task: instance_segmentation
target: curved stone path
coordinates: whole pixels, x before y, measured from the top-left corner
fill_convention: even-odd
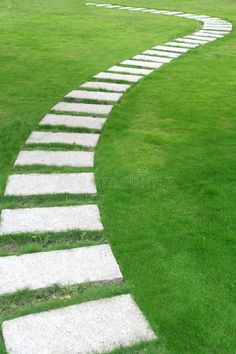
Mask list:
[[[111,9],[135,11],[194,19],[203,22],[202,29],[194,33],[154,47],[119,63],[96,75],[89,81],[82,84],[79,88],[68,93],[63,101],[56,104],[40,123],[41,130],[33,132],[26,141],[26,146],[34,144],[48,146],[47,150],[39,148],[21,151],[16,159],[15,166],[63,166],[92,168],[94,163],[94,149],[99,139],[99,134],[115,103],[119,102],[127,90],[153,72],[193,49],[223,37],[232,30],[232,25],[227,21],[215,17],[171,11],[150,9],[104,4],[87,3],[87,5]],[[99,353],[108,352],[120,346],[128,346],[146,340],[154,340],[156,336],[130,295],[121,295],[116,297],[92,301],[59,309],[26,316],[4,322],[2,329],[7,351],[13,354],[52,354]],[[25,288],[34,289],[45,288],[55,284],[64,285],[80,284],[92,282],[123,280],[122,275],[109,245],[102,245],[65,250],[27,254],[0,258],[0,295],[12,293]],[[101,231],[103,227],[98,206],[91,204],[85,205],[23,208],[6,209],[1,212],[0,235],[25,234],[29,233],[60,232],[71,230],[82,230]],[[80,194],[93,195],[97,193],[93,172],[72,173],[30,173],[14,174],[9,177],[5,192],[5,196],[22,196],[62,194]],[[53,150],[53,144],[61,144],[77,146],[77,150]],[[92,129],[92,133],[64,132],[64,127]],[[62,127],[62,131],[57,132],[43,130],[43,126]]]

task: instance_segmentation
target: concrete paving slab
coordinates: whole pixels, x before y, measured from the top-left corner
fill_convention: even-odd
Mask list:
[[[168,51],[176,53],[185,53],[190,49],[184,48],[182,48],[170,46],[165,45],[161,46],[159,45],[152,48],[155,50],[159,50]]]
[[[9,176],[5,192],[5,195],[10,196],[24,196],[35,195],[58,194],[96,194],[97,190],[96,189],[95,181],[93,173],[57,173],[45,174],[42,173],[38,174],[17,174]]]
[[[102,245],[55,251],[35,253],[26,254],[19,256],[0,257],[0,267],[1,271],[0,284],[0,295],[4,295],[9,293],[13,293],[26,288],[32,290],[50,287],[54,285],[65,286],[76,284],[81,284],[91,282],[102,282],[122,280],[122,275],[109,245],[104,244]]]
[[[8,209],[2,210],[0,228],[0,235],[30,233],[62,232],[72,230],[95,231],[103,230],[103,226],[100,219],[100,214],[97,205],[81,205],[77,206],[55,207],[30,208]]]
[[[66,115],[52,114],[47,114],[42,120],[39,124],[42,126],[48,126],[46,125],[55,126],[61,126],[77,128],[84,128],[100,130],[102,129],[105,122],[106,122],[106,118],[93,117],[81,116]]]
[[[142,341],[148,341],[156,339],[156,337],[140,310],[129,294],[87,302],[41,313],[33,314],[3,322],[3,335],[8,352],[12,354],[79,354],[106,353],[120,347],[129,346],[133,345]]]
[[[95,89],[101,90],[99,89],[106,90],[116,92],[126,92],[130,87],[130,85],[124,84],[119,84],[107,82],[99,82],[93,81],[95,82],[87,82],[81,85],[81,87]]]
[[[115,81],[125,81],[129,82],[136,83],[142,79],[143,77],[144,76],[134,75],[119,74],[107,72],[102,72],[94,76],[95,78],[100,79],[107,79]]]
[[[117,102],[121,99],[122,95],[121,93],[105,92],[90,91],[80,90],[73,90],[64,97],[69,97],[77,99],[82,99],[102,101],[113,102]]]
[[[132,58],[132,59],[137,60],[149,61],[153,62],[162,63],[168,63],[172,61],[172,58],[159,57],[144,55],[137,55]]]
[[[30,145],[31,144],[50,144],[59,143],[71,145],[77,145],[87,147],[94,147],[97,145],[99,138],[99,134],[89,133],[78,133],[62,132],[64,133],[58,132],[39,132],[35,131],[37,132],[32,132],[30,136],[26,142],[26,144]]]
[[[111,111],[113,107],[112,105],[95,104],[77,103],[59,102],[61,103],[56,104],[52,109],[56,111],[67,112],[83,113],[103,115],[108,115]]]
[[[35,165],[54,166],[62,167],[66,166],[71,167],[93,167],[94,163],[94,153],[85,151],[56,151],[36,150],[31,151],[21,151],[16,159],[15,166],[31,166]]]
[[[108,71],[111,72],[125,73],[139,75],[148,75],[153,72],[152,71],[152,70],[141,69],[137,68],[132,68],[125,66],[113,66],[109,68]],[[126,65],[123,61],[121,64]]]
[[[131,60],[125,60],[120,64],[127,65],[141,67],[155,69],[160,68],[160,67],[165,64],[163,63],[151,62],[147,61]],[[149,71],[149,75],[152,71],[152,70],[147,70]],[[139,69],[134,69],[137,70]],[[143,70],[142,68],[141,70]]]

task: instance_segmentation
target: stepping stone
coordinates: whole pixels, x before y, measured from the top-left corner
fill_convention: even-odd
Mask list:
[[[198,35],[206,37],[217,38],[223,38],[224,36],[225,35],[212,34],[211,32],[203,31],[198,31],[200,32],[195,32],[194,35]]]
[[[186,38],[178,38],[174,40],[182,42],[197,44],[201,44],[202,45],[207,44],[207,41],[203,41],[190,39]]]
[[[203,37],[199,35],[191,35],[184,37],[187,38],[196,40],[205,41],[207,42],[208,41],[214,41],[215,39],[215,38],[203,36]]]
[[[112,66],[106,71],[116,72],[120,72],[134,74],[143,75],[147,75],[153,72],[150,70],[134,68],[119,66]],[[123,64],[125,65],[123,61],[121,64]]]
[[[142,12],[152,13],[156,13],[156,10],[152,9],[144,9],[146,10],[142,10]]]
[[[12,196],[23,196],[36,195],[57,194],[61,194],[65,193],[70,194],[94,194],[97,192],[93,173],[74,173],[62,174],[58,173],[54,174],[20,174],[12,175],[9,177],[5,192],[5,195]]]
[[[118,92],[123,92],[127,91],[128,88],[130,88],[130,85],[124,84],[119,84],[104,82],[98,82],[94,81],[96,82],[87,82],[81,85],[81,87],[95,89],[99,89],[111,91]]]
[[[168,63],[172,61],[172,59],[170,58],[161,57],[157,57],[145,55],[137,55],[132,58],[132,59],[137,60],[141,60],[154,62],[161,63]]]
[[[168,42],[167,45],[181,47],[190,48],[195,48],[199,46],[200,45],[187,43],[177,42]]]
[[[106,72],[102,72],[94,76],[95,78],[100,79],[107,79],[117,81],[124,81],[136,83],[137,82],[143,78],[143,76],[134,75],[130,75],[118,74]]]
[[[83,303],[40,313],[32,314],[3,322],[2,328],[5,344],[8,352],[12,354],[61,354],[78,353],[89,354],[96,353],[100,354],[109,352],[117,348],[133,345],[140,342],[153,340],[157,338],[142,313],[130,295],[128,294]]]
[[[220,31],[218,30],[225,31],[231,31],[232,29],[232,27],[224,26],[214,26],[206,25],[202,28],[205,29],[213,30],[217,30]]]
[[[153,49],[167,51],[181,53],[185,53],[190,49],[175,47],[177,48],[170,46],[165,46],[167,45],[162,46],[158,46],[160,45],[153,47]]]
[[[223,37],[229,33],[231,32],[227,32],[223,31],[224,32],[220,31],[208,30],[202,30],[203,32],[208,34],[209,36],[209,34],[216,35],[221,35]]]
[[[37,150],[32,151],[22,151],[20,152],[14,165],[17,166],[31,166],[35,165],[54,166],[63,167],[61,166],[76,167],[93,167],[94,163],[94,153],[85,151],[53,151]]]
[[[0,284],[0,295],[11,293],[28,288],[32,290],[49,287],[57,284],[61,286],[66,286],[76,284],[81,284],[91,282],[98,282],[122,280],[122,275],[109,245],[104,244],[98,246],[84,247],[73,249],[26,254],[19,256],[0,257],[0,267],[1,271]]]
[[[172,16],[174,15],[178,15],[182,13],[183,12],[173,11],[168,11],[164,14]]]
[[[80,128],[84,128],[101,130],[106,120],[105,118],[91,117],[81,116],[63,115],[51,114],[47,114],[42,120],[39,124],[42,126],[46,125],[55,126],[62,126]]]
[[[165,13],[169,11],[164,10],[156,10],[152,13],[157,14],[167,14]]]
[[[161,56],[173,58],[177,58],[183,54],[178,53],[174,53],[166,51],[152,50],[147,50],[143,52],[145,53],[144,54],[159,56]]]
[[[95,104],[75,103],[61,102],[57,104],[52,108],[52,109],[56,111],[60,111],[82,113],[95,114],[108,115],[111,111],[113,107],[112,105]]]
[[[132,8],[128,10],[132,11],[140,11],[145,9],[143,8]]]
[[[9,209],[5,209],[2,211],[0,228],[0,235],[27,233],[65,232],[64,231],[76,230],[91,231],[100,231],[104,229],[100,219],[100,215],[98,207],[95,205],[81,205],[79,206],[53,207],[31,208]]]
[[[32,132],[32,133],[26,142],[26,144],[49,144],[58,143],[71,145],[75,145],[87,147],[95,147],[97,144],[99,138],[99,134],[85,133],[73,133],[65,132],[67,133],[49,132],[39,132],[35,131],[37,132]]]
[[[164,64],[162,63],[147,62],[135,60],[125,60],[120,64],[126,65],[137,66],[142,67],[155,69],[159,68]],[[150,74],[152,71],[152,70],[148,70]],[[136,68],[135,70],[137,70]],[[143,70],[142,68],[141,70]]]
[[[110,8],[112,9],[113,8],[120,8],[120,6],[116,5],[109,5],[107,6],[104,7],[111,9]]]
[[[122,8],[121,6],[119,10],[128,10],[132,8],[133,7],[129,7],[123,6]]]
[[[68,94],[64,97],[71,97],[77,99],[83,99],[94,100],[103,101],[114,102],[118,102],[122,96],[123,95],[119,93],[103,92],[86,91],[78,90],[73,90]]]

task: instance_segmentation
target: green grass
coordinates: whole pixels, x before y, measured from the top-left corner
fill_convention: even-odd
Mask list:
[[[54,235],[26,235],[8,238],[4,236],[0,241],[1,255],[22,253],[94,244],[108,238],[128,284],[120,285],[113,291],[109,286],[97,291],[88,289],[83,297],[77,287],[70,301],[50,298],[64,290],[52,289],[1,298],[0,322],[5,319],[60,306],[124,292],[131,292],[158,335],[159,341],[113,352],[117,354],[152,354],[177,353],[216,354],[236,353],[235,280],[236,267],[235,212],[235,120],[236,102],[234,96],[236,85],[236,38],[234,32],[229,36],[197,49],[160,69],[127,92],[121,104],[116,105],[106,124],[97,150],[95,162],[99,204],[106,233],[99,235],[71,233]],[[0,1],[0,39],[1,49],[0,66],[1,70],[0,91],[0,184],[2,191],[15,159],[29,134],[34,130],[44,114],[67,93],[97,73],[122,60],[152,47],[189,33],[200,26],[197,22],[184,19],[83,6],[83,2],[77,0],[23,1]],[[145,0],[115,0],[118,4],[201,13],[226,18],[236,25],[236,2],[232,0]],[[0,199],[1,207],[72,204],[83,202],[79,197],[18,198]],[[51,171],[50,167],[18,168],[13,171]],[[62,168],[57,171],[73,171],[77,169]],[[0,352],[5,352],[1,341]]]

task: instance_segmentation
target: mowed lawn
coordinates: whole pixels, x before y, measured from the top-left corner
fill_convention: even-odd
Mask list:
[[[0,255],[7,255],[92,244],[108,239],[124,275],[125,285],[87,286],[62,289],[56,288],[34,292],[25,292],[0,298],[0,321],[34,312],[126,292],[131,292],[159,337],[159,341],[116,352],[120,354],[166,353],[187,354],[236,353],[236,238],[235,234],[236,118],[236,37],[234,32],[224,38],[194,50],[150,75],[126,94],[122,102],[115,107],[106,124],[97,150],[95,163],[98,192],[97,201],[101,210],[105,231],[102,235],[74,233],[41,236],[31,235],[0,239]],[[198,22],[179,18],[89,7],[79,0],[36,0],[8,1],[0,0],[0,164],[1,208],[20,206],[74,204],[87,202],[81,198],[62,197],[6,199],[2,197],[7,176],[13,171],[12,166],[28,135],[35,129],[44,114],[67,93],[106,68],[156,45],[190,33],[200,26]],[[224,18],[236,25],[236,2],[232,0],[153,0],[127,1],[115,0],[116,4],[207,14]],[[4,343],[0,340],[0,353],[4,353]]]

